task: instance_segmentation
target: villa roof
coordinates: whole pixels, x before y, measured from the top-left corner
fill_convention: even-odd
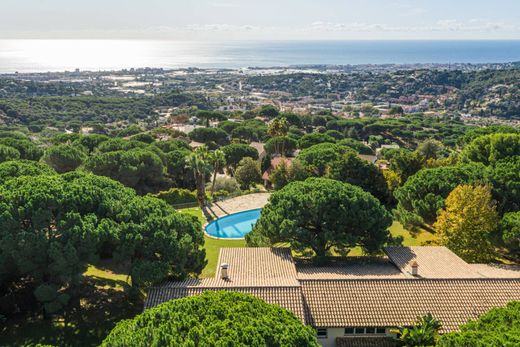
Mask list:
[[[224,248],[220,250],[219,264],[228,263],[228,279],[221,279],[220,266],[214,278],[190,279],[183,281],[170,281],[150,289],[144,308],[151,308],[166,301],[202,293],[207,290],[227,290],[249,293],[273,304],[289,309],[304,322],[320,328],[341,327],[392,327],[413,325],[419,316],[429,313],[443,322],[442,332],[453,331],[470,319],[474,319],[494,307],[503,306],[511,301],[520,300],[520,267],[514,267],[480,264],[468,264],[444,247],[392,247],[385,250],[389,258],[355,257],[334,261],[326,267],[317,267],[307,260],[294,261],[288,248]],[[410,265],[417,261],[419,268],[419,276],[412,276]]]
[[[415,247],[389,247],[384,250],[390,259],[403,273],[410,274],[412,270],[411,267],[414,262],[418,265],[419,276],[423,278],[478,278],[483,277],[471,265],[467,263],[447,248],[446,247],[424,246],[419,246]]]
[[[270,304],[276,304],[291,311],[305,323],[305,314],[300,287],[232,287],[228,288],[216,287],[182,287],[174,286],[172,287],[164,286],[152,288],[149,292],[145,305],[145,309],[152,308],[162,303],[175,299],[197,295],[209,290],[214,291],[219,290],[223,290],[236,292],[247,293],[259,298]]]
[[[407,276],[400,271],[395,265],[385,258],[354,257],[350,259],[334,262],[325,266],[316,266],[308,261],[300,261],[296,263],[296,267],[299,280],[321,280],[344,279],[391,279],[406,278]]]
[[[409,326],[415,324],[419,316],[429,313],[443,322],[442,332],[453,331],[470,319],[475,319],[493,307],[505,306],[510,301],[520,300],[520,284],[518,280],[504,279],[500,280],[480,279],[420,279],[390,280],[327,280],[301,281],[302,294],[306,305],[307,322],[316,327],[348,327]]]

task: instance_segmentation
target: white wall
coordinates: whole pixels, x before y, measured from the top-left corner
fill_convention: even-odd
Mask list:
[[[319,343],[324,347],[335,347],[336,345],[336,338],[339,337],[343,337],[344,335],[344,328],[328,328],[328,335],[327,339],[324,339],[318,338],[318,343]]]
[[[345,337],[345,328],[327,328],[328,334],[326,339],[318,338],[318,343],[319,343],[324,347],[335,347],[336,345],[336,338],[339,337]],[[362,337],[366,337],[375,336],[373,335],[351,335],[350,338]],[[395,337],[395,334],[390,332],[390,329],[387,328],[386,331],[386,336],[393,336]],[[385,336],[385,335],[377,335],[380,336]]]

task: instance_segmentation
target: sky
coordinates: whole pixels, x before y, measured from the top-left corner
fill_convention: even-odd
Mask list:
[[[199,0],[0,0],[0,39],[13,38],[92,39],[165,39],[188,40],[336,40],[467,39],[520,39],[520,0]]]

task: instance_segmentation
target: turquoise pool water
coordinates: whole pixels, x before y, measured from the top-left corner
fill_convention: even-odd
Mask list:
[[[261,209],[254,209],[224,216],[213,221],[206,226],[205,230],[208,235],[219,238],[244,238],[252,229],[254,225],[260,217]]]

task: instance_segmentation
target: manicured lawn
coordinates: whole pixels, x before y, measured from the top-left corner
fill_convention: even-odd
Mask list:
[[[429,232],[425,230],[421,229],[417,232],[411,232],[405,229],[398,221],[394,221],[390,229],[391,234],[395,237],[399,236],[403,236],[403,246],[419,246],[424,245],[437,240],[438,239],[436,235]]]

